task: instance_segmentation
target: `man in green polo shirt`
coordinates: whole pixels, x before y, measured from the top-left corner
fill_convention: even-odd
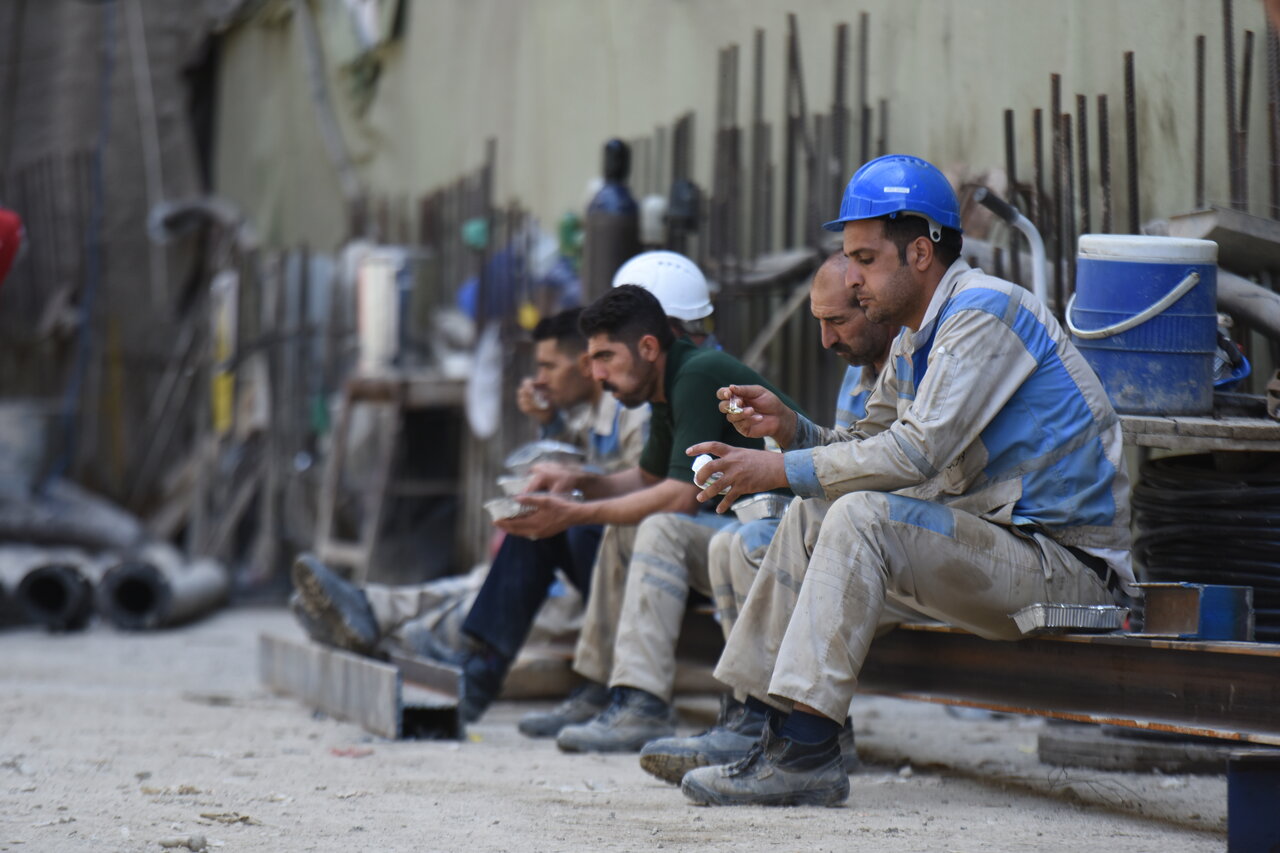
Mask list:
[[[628,408],[651,404],[650,433],[638,467],[606,476],[550,471],[536,475],[529,491],[581,489],[588,500],[578,503],[551,496],[525,496],[520,499],[535,511],[501,523],[508,532],[535,537],[551,535],[571,525],[608,524],[594,566],[586,612],[573,668],[591,682],[611,686],[610,703],[590,725],[607,729],[606,735],[557,742],[572,751],[636,751],[651,739],[674,734],[674,715],[669,702],[669,674],[666,649],[673,648],[689,587],[709,594],[706,545],[728,518],[706,511],[696,499],[700,490],[683,450],[695,443],[715,439],[738,447],[763,448],[760,440],[743,437],[720,414],[716,390],[728,383],[760,383],[781,394],[754,371],[724,352],[697,349],[689,341],[675,338],[658,299],[639,286],[627,285],[614,288],[582,312],[581,322],[596,379]],[[620,632],[644,633],[656,653],[638,665],[615,661],[615,645]],[[625,600],[637,585],[663,589],[670,594],[650,597],[652,605],[620,626]],[[705,522],[681,525],[678,537],[664,518],[673,512]],[[554,735],[574,720],[557,718],[533,734]]]

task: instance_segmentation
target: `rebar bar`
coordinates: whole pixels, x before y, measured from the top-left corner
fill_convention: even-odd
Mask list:
[[[1005,109],[1004,116],[1005,166],[1008,185],[1007,196],[1011,203],[1017,206],[1017,183],[1015,117],[1014,109]],[[1021,284],[1021,271],[1019,239],[1019,231],[1010,228],[1008,248],[1013,281]]]
[[[1107,95],[1101,94],[1096,98],[1099,142],[1099,186],[1101,198],[1101,233],[1113,233],[1113,214],[1110,145],[1108,100]]]
[[[1140,234],[1139,186],[1139,170],[1137,136],[1135,63],[1133,50],[1124,53],[1125,110],[1126,122],[1126,148],[1129,226],[1129,234]]]
[[[1206,40],[1204,35],[1197,35],[1195,43],[1195,153],[1194,176],[1194,205],[1197,210],[1205,208],[1205,84]]]

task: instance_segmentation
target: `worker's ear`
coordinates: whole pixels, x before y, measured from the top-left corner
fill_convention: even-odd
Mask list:
[[[652,363],[656,361],[661,352],[661,347],[656,337],[652,335],[643,335],[637,343],[637,351],[640,357],[645,361]]]
[[[928,237],[922,236],[915,239],[910,246],[914,252],[908,251],[907,259],[909,267],[918,272],[924,272],[932,265],[934,258],[934,245]]]
[[[589,351],[584,349],[576,358],[577,366],[584,377],[589,378],[593,378],[593,372],[590,355]]]

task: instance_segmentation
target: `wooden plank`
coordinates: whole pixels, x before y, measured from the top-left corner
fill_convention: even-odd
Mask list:
[[[335,718],[356,723],[370,732],[389,739],[400,738],[402,730],[402,682],[399,670],[394,666],[354,654],[314,644],[262,634],[259,645],[259,671],[262,682],[274,691],[297,698],[310,707]]]

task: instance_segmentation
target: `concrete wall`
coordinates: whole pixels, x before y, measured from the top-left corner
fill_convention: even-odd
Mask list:
[[[1031,175],[1031,109],[1049,106],[1049,73],[1062,74],[1063,107],[1074,113],[1076,92],[1090,96],[1090,128],[1096,134],[1095,94],[1109,95],[1118,229],[1124,222],[1123,51],[1135,50],[1142,218],[1168,215],[1193,206],[1194,37],[1208,36],[1207,123],[1208,194],[1210,201],[1227,201],[1221,5],[1207,0],[983,0],[889,0],[780,2],[776,0],[407,0],[404,37],[385,48],[375,97],[358,118],[337,66],[344,59],[345,14],[337,0],[312,0],[325,35],[332,92],[360,175],[374,193],[417,195],[481,164],[486,137],[498,138],[497,197],[517,198],[547,220],[583,204],[585,184],[599,171],[600,144],[610,136],[637,137],[689,110],[697,112],[695,180],[709,186],[718,48],[737,42],[742,48],[739,118],[749,119],[751,45],[755,28],[766,30],[766,115],[774,124],[774,150],[780,154],[786,12],[797,11],[809,109],[826,113],[831,102],[835,24],[848,21],[855,49],[859,11],[870,12],[870,100],[891,100],[889,148],[976,171],[1003,165],[1002,110],[1017,110],[1020,173]],[[226,33],[223,47],[215,180],[219,191],[244,206],[270,241],[333,246],[345,232],[338,183],[318,137],[298,31],[284,3],[250,19]],[[1259,0],[1236,0],[1236,64],[1241,62],[1243,29],[1259,33],[1254,55],[1250,170],[1251,210],[1266,214],[1265,23]],[[851,64],[851,92],[856,92],[856,58]]]

